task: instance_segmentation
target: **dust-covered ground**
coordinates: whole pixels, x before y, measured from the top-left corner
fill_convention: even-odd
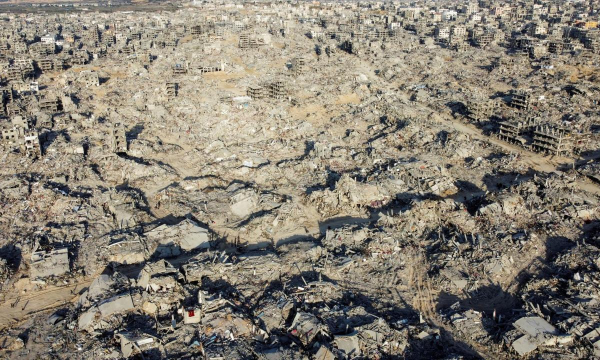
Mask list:
[[[2,127],[26,134],[34,130],[40,144],[39,153],[22,142],[4,139],[0,162],[0,263],[2,283],[0,310],[0,350],[5,358],[42,358],[363,359],[440,358],[444,359],[590,358],[598,351],[600,238],[598,169],[597,66],[569,53],[555,59],[551,69],[539,66],[539,60],[512,54],[498,43],[458,52],[401,28],[380,39],[347,36],[345,17],[360,16],[350,22],[355,34],[360,27],[385,28],[385,13],[395,16],[396,10],[348,6],[296,4],[230,6],[210,3],[172,12],[112,12],[10,15],[1,24],[12,45],[23,41],[27,50],[7,45]],[[497,138],[500,122],[535,118],[536,124],[570,126],[577,141],[572,151],[553,156],[537,152],[527,132],[517,144]],[[469,104],[482,99],[498,102],[490,118],[472,122]],[[528,89],[534,105],[523,111],[510,106],[511,90]],[[22,79],[7,79],[22,58],[30,59],[33,70]],[[49,54],[39,40],[49,32],[64,42]],[[40,90],[16,91],[34,79]],[[254,45],[239,47],[246,33]],[[57,107],[48,111],[45,100],[56,101]],[[43,71],[42,59],[50,59],[53,65]],[[585,87],[587,96],[572,92]]]

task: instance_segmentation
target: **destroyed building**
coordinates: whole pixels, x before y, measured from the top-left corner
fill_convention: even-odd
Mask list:
[[[116,153],[125,153],[128,149],[127,142],[124,125],[121,123],[115,123],[111,128],[111,143],[112,151]]]

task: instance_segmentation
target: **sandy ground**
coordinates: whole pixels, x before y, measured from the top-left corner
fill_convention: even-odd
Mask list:
[[[53,286],[31,294],[18,296],[20,291],[16,286],[12,292],[6,294],[6,298],[0,305],[0,330],[27,319],[27,317],[36,313],[58,307],[66,303],[74,301],[79,297],[79,293],[89,286],[91,282],[89,278],[75,284],[57,287]]]

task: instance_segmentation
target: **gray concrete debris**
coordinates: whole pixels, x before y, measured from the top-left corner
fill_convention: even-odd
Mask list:
[[[66,274],[69,270],[69,258],[68,249],[65,248],[48,251],[39,251],[35,252],[31,255],[30,272],[30,276],[32,279],[48,277],[49,276],[60,276]]]
[[[166,225],[161,225],[144,234],[147,239],[157,244],[156,252],[163,257],[174,256],[179,255],[180,251],[189,251],[201,249],[206,249],[210,247],[210,234],[208,229],[199,226],[191,220],[186,219],[175,225],[170,226]]]
[[[307,313],[298,312],[295,317],[290,328],[288,330],[292,335],[296,337],[306,346],[310,345],[319,334],[321,331],[321,325],[318,319],[314,315]]]
[[[513,325],[522,332],[526,334],[512,343],[512,346],[519,355],[523,356],[536,349],[541,345],[545,345],[566,344],[572,341],[572,338],[568,336],[560,336],[556,328],[540,317],[524,317],[515,322]]]
[[[114,1],[0,2],[0,358],[113,359],[121,358],[270,359],[512,359],[517,358],[588,359],[600,356],[600,139],[599,108],[600,50],[597,1],[345,2],[310,2]]]

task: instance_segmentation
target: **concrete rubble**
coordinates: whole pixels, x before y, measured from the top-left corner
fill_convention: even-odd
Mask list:
[[[87,359],[320,359],[600,359],[600,162],[598,2],[507,1],[451,2],[290,2],[140,1],[121,0],[108,2],[0,2],[0,308],[0,358]]]

